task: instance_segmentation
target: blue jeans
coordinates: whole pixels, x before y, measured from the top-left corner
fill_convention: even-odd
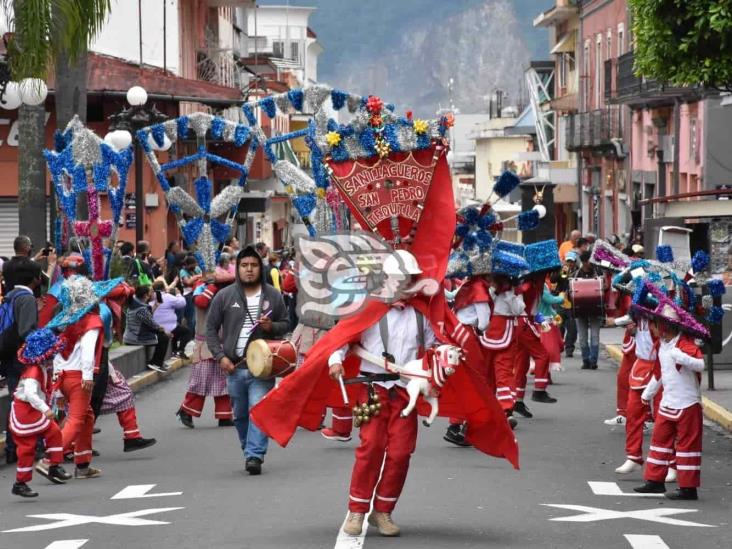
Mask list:
[[[196,319],[196,315],[195,306],[193,300],[193,295],[194,294],[190,293],[185,296],[186,304],[183,314],[188,328],[192,334],[195,333]]]
[[[227,386],[232,406],[235,426],[237,430],[241,446],[245,459],[252,458],[258,458],[262,460],[267,450],[269,439],[254,423],[249,421],[249,410],[261,400],[275,385],[275,379],[261,380],[254,377],[248,369],[236,369],[227,379]]]
[[[576,320],[577,329],[583,361],[588,361],[592,364],[596,364],[598,359],[599,351],[599,338],[601,323],[601,317],[577,317]]]

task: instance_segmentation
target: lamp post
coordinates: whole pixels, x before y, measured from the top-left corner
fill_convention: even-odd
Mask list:
[[[128,90],[126,97],[130,107],[110,116],[110,131],[103,140],[118,150],[126,148],[134,140],[135,186],[135,229],[136,241],[144,240],[144,209],[142,145],[138,142],[137,131],[148,126],[167,121],[167,116],[156,109],[155,105],[147,106],[148,95],[145,89],[140,86],[134,86]],[[167,150],[172,145],[166,136],[164,147],[159,147],[154,142],[150,143],[155,150]]]

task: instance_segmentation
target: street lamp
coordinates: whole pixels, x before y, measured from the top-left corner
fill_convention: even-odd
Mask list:
[[[144,208],[142,147],[137,138],[137,131],[145,127],[164,122],[168,117],[153,106],[146,106],[148,97],[146,90],[140,86],[134,86],[128,90],[126,97],[130,107],[110,116],[110,131],[103,140],[118,150],[126,148],[134,140],[135,150],[134,162],[135,166],[135,219],[136,241],[144,240]],[[159,147],[153,142],[153,149],[166,150],[172,145],[167,136],[163,147]]]

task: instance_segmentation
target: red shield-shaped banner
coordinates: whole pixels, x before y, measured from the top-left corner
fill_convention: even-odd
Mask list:
[[[439,154],[432,154],[430,163],[425,165],[419,162],[412,153],[391,153],[388,158],[339,162],[328,161],[333,171],[333,179],[343,198],[354,216],[363,228],[377,232],[385,239],[395,244],[410,243],[422,214],[425,201],[431,185]]]

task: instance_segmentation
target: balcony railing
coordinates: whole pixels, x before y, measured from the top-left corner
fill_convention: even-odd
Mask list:
[[[606,107],[606,108],[589,112],[579,113],[565,117],[565,136],[566,150],[575,151],[582,149],[600,149],[613,146],[612,141],[613,139],[622,137],[621,112],[617,106]]]

